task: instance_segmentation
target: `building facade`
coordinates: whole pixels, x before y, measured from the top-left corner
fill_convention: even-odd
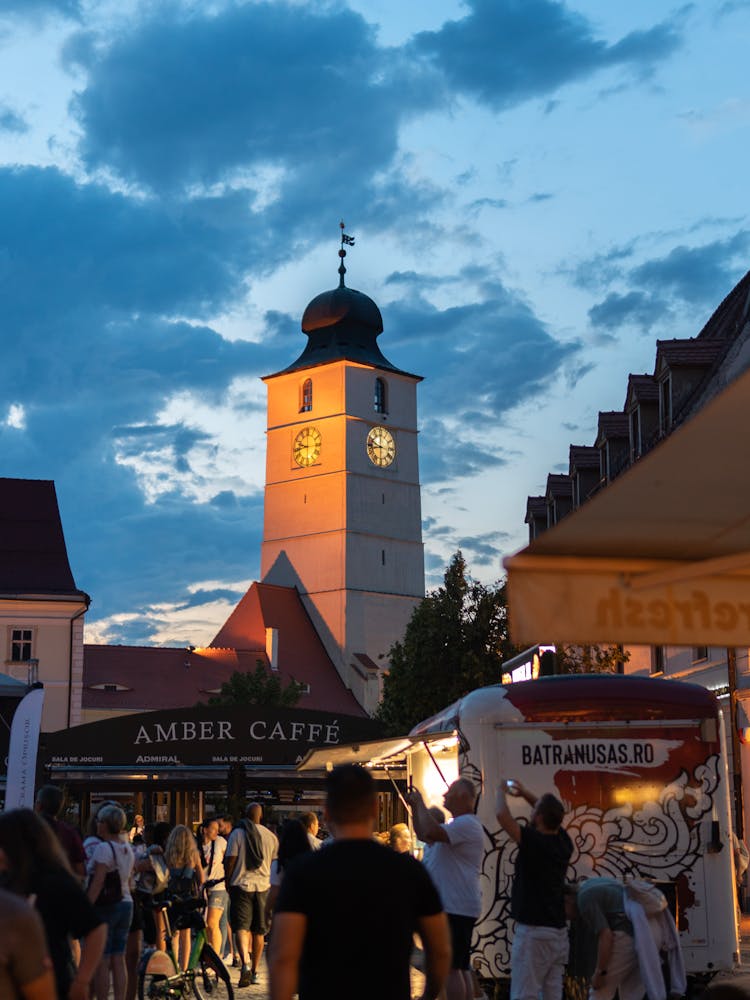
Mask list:
[[[606,487],[721,392],[750,365],[750,275],[749,271],[720,305],[694,338],[657,341],[653,372],[628,375],[623,410],[600,412],[594,444],[570,446],[568,474],[548,476],[546,495],[527,498],[526,517],[530,542]],[[629,647],[625,672],[694,682],[711,689],[719,699],[727,735],[727,750],[734,775],[735,819],[738,832],[750,831],[750,750],[743,741],[750,736],[750,667],[747,648],[655,646]],[[669,511],[661,511],[666,531],[669,521]],[[717,480],[715,490],[720,494],[724,484]],[[696,466],[695,475],[699,477],[702,470]]]
[[[45,691],[42,727],[47,731],[58,730],[81,723],[83,679],[83,622],[91,598],[77,588],[69,564],[54,485],[51,481],[10,479],[0,479],[0,632],[4,654],[4,673],[23,683],[43,682]]]
[[[345,684],[368,712],[373,712],[380,700],[382,672],[390,646],[402,637],[414,607],[425,595],[417,434],[417,386],[421,377],[399,370],[385,358],[376,341],[384,327],[378,306],[367,296],[345,286],[342,273],[339,287],[316,297],[305,310],[301,326],[309,341],[297,360],[281,372],[265,377],[268,393],[267,461],[261,582],[296,588],[319,636]]]

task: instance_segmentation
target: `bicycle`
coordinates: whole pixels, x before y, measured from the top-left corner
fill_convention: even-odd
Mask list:
[[[138,1000],[173,1000],[193,996],[201,1000],[234,1000],[234,993],[228,972],[221,958],[207,942],[205,921],[202,912],[207,904],[207,891],[216,883],[211,881],[203,884],[198,898],[167,897],[153,902],[151,906],[162,911],[167,948],[164,952],[151,947],[144,952],[139,965],[138,982]],[[175,931],[188,928],[195,931],[187,967],[184,971],[179,968],[174,947]],[[170,910],[174,915],[174,929],[170,922]]]

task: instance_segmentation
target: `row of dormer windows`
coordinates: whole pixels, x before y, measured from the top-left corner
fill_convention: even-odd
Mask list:
[[[387,386],[385,380],[379,377],[374,381],[373,404],[374,412],[384,414],[388,413],[387,404]],[[313,408],[313,380],[308,378],[301,384],[299,413],[311,412]]]

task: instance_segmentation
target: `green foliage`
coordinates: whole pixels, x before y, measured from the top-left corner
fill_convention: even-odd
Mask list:
[[[389,653],[390,667],[384,683],[384,694],[377,715],[392,735],[406,733],[418,722],[439,711],[475,688],[500,681],[502,662],[516,653],[508,637],[506,590],[504,582],[489,587],[474,581],[469,576],[464,558],[459,550],[454,556],[444,574],[444,585],[428,595],[415,609],[402,641],[394,644]]]
[[[293,707],[298,703],[303,691],[303,685],[293,680],[284,688],[280,677],[268,674],[262,660],[257,660],[255,672],[234,672],[227,682],[223,683],[219,694],[208,699],[208,705],[229,706],[254,705],[268,707]]]
[[[630,658],[630,654],[620,646],[615,645],[603,646],[575,646],[567,645],[557,649],[557,673],[564,674],[613,673],[621,672],[624,665]]]

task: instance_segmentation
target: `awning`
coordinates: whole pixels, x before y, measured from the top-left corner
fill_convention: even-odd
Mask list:
[[[515,643],[558,642],[581,644],[607,643],[734,646],[750,644],[750,369],[740,376],[692,417],[588,502],[513,557],[506,559],[511,631]]]
[[[428,744],[443,743],[456,740],[456,730],[449,731],[414,737],[407,736],[325,747],[309,751],[302,761],[297,766],[298,771],[319,770],[328,770],[340,764],[349,763],[381,765],[394,765],[402,763],[407,753]]]

